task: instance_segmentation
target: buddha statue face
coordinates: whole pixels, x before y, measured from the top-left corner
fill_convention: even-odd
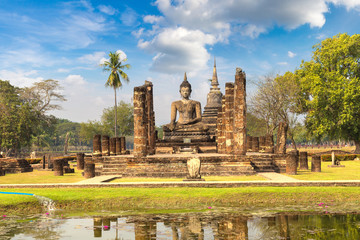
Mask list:
[[[189,99],[191,93],[191,89],[188,87],[182,87],[180,90],[180,92],[181,96],[185,99]]]

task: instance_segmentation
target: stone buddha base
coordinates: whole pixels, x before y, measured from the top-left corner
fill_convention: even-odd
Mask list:
[[[164,136],[163,140],[166,142],[179,142],[183,143],[202,142],[209,142],[210,140],[210,135],[209,131],[164,131]]]

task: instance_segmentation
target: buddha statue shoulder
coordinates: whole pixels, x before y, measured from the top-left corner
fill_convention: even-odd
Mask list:
[[[185,72],[184,81],[181,83],[179,92],[182,98],[181,100],[175,101],[171,104],[171,122],[163,127],[164,131],[203,131],[209,129],[200,121],[202,120],[201,111],[201,106],[200,102],[190,99],[191,91],[192,93],[191,84],[187,80],[186,74]],[[180,114],[178,119],[176,122],[177,114]]]

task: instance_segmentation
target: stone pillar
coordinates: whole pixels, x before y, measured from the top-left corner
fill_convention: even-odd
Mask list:
[[[307,152],[300,152],[299,154],[300,170],[308,170],[308,159]]]
[[[140,86],[142,87],[135,87],[134,90],[134,95],[133,99],[134,105],[134,149],[133,153],[135,157],[145,157],[147,154],[147,124],[145,112],[145,108],[146,90],[144,86]]]
[[[277,140],[276,153],[283,154],[287,153],[286,152],[286,143],[287,133],[288,125],[284,122],[280,122],[278,128]]]
[[[116,155],[116,138],[114,137],[112,138],[110,138],[110,155]]]
[[[120,137],[120,141],[121,147],[120,145],[121,153],[122,154],[126,154],[126,139],[123,135],[123,137]]]
[[[84,160],[85,154],[83,153],[77,153],[77,169],[79,170],[83,170],[84,168]]]
[[[253,151],[252,146],[253,148],[252,144],[252,141],[253,137],[251,136],[247,136],[246,143],[247,152],[252,152]]]
[[[273,135],[269,134],[265,136],[266,141],[265,146],[266,144],[265,152],[268,153],[274,153],[274,144]]]
[[[225,117],[224,116],[225,123],[225,145],[226,153],[231,154],[235,153],[234,152],[234,83],[228,82],[225,86],[225,113],[224,111]]]
[[[286,174],[295,175],[297,174],[297,161],[298,157],[296,153],[294,152],[289,153],[291,154],[287,154],[286,161]]]
[[[234,91],[234,130],[233,136],[234,138],[234,153],[238,155],[246,155],[246,77],[245,72],[243,72],[241,68],[236,68]]]
[[[252,148],[253,152],[259,152],[259,137],[252,137]]]
[[[46,158],[44,154],[42,157],[42,168],[45,169],[46,167]]]
[[[95,177],[95,163],[87,162],[86,162],[84,168],[84,177],[87,178],[91,178]]]
[[[105,136],[102,136],[101,144],[102,152],[102,156],[108,156],[110,155],[109,146],[109,136],[103,135]]]
[[[321,172],[321,156],[319,155],[313,155],[312,158],[311,168],[311,172]]]
[[[54,175],[57,176],[62,176],[64,175],[63,168],[63,159],[55,159],[53,160],[54,170]]]
[[[121,138],[119,137],[115,137],[115,142],[116,148],[115,153],[116,151],[116,155],[120,155],[121,153]]]
[[[217,132],[218,149],[218,153],[222,153],[222,154],[226,152],[226,148],[225,141],[226,143],[225,132],[225,96],[222,96],[222,106],[218,113]]]
[[[102,153],[101,146],[101,135],[94,135],[93,140],[93,156],[101,156],[101,151]]]
[[[265,152],[266,146],[266,140],[265,136],[260,136],[259,139],[259,152]]]
[[[148,137],[147,135],[148,141],[148,154],[155,154],[155,143],[156,139],[155,128],[155,115],[153,107],[153,85],[150,81],[145,81],[146,93],[146,104],[147,124],[147,131]]]
[[[221,110],[219,110],[218,113],[217,117],[216,130],[216,143],[217,153],[222,153],[222,145],[223,139],[222,132],[221,128],[223,124],[223,114]]]

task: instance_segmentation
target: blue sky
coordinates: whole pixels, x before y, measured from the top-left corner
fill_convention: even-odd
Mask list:
[[[235,68],[240,67],[247,73],[248,87],[248,97],[256,91],[256,83],[262,76],[270,74],[281,74],[287,71],[292,71],[300,65],[302,59],[310,61],[313,45],[339,33],[358,34],[360,29],[360,0],[221,0],[168,0],[146,1],[133,0],[123,1],[100,1],[82,0],[78,1],[0,0],[0,79],[10,81],[13,85],[24,87],[43,79],[57,79],[63,87],[62,91],[68,100],[61,104],[63,109],[52,112],[55,116],[79,122],[85,122],[89,120],[99,120],[103,109],[112,106],[114,101],[113,90],[104,86],[108,73],[103,72],[99,64],[106,58],[109,52],[120,50],[125,53],[132,68],[127,72],[131,82],[123,86],[118,92],[119,99],[130,103],[134,87],[143,84],[145,80],[151,80],[154,85],[156,125],[170,122],[170,103],[179,98],[178,88],[186,71],[193,89],[192,98],[201,102],[204,108],[210,86],[208,81],[212,76],[213,58],[216,57],[220,87],[223,92],[225,82],[234,81]]]

